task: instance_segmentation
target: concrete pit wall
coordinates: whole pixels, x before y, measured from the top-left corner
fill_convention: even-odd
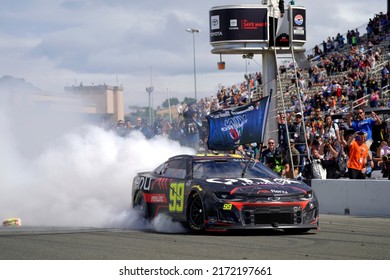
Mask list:
[[[325,180],[311,180],[311,186],[316,193],[319,200],[320,214],[347,214],[359,216],[383,216],[390,217],[390,180],[344,180],[329,179]]]

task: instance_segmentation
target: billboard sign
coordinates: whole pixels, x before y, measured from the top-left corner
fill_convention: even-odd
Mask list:
[[[300,41],[305,42],[306,40],[306,10],[303,8],[296,7],[292,7],[292,31],[291,33],[292,37],[292,41]]]
[[[233,41],[253,41],[260,42],[268,40],[268,26],[267,7],[249,7],[231,6],[229,7],[216,7],[210,11],[210,40],[211,44],[220,42]]]

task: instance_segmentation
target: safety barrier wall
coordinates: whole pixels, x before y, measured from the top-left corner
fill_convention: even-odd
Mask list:
[[[332,180],[328,179],[326,180],[311,180],[310,184],[317,195],[319,200],[320,214],[347,214],[361,216],[383,216],[390,217],[390,180]]]

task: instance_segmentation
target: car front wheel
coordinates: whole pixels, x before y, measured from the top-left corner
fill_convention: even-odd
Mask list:
[[[202,200],[201,196],[197,193],[192,193],[188,202],[187,215],[188,224],[190,229],[195,232],[203,232],[205,228],[204,215],[204,209]]]

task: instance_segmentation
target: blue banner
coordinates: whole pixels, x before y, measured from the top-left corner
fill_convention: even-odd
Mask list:
[[[211,150],[235,150],[239,145],[252,143],[263,142],[264,133],[265,131],[269,107],[270,95],[256,101],[252,102],[246,105],[217,111],[208,115],[207,118],[209,125],[209,129],[208,148]]]

